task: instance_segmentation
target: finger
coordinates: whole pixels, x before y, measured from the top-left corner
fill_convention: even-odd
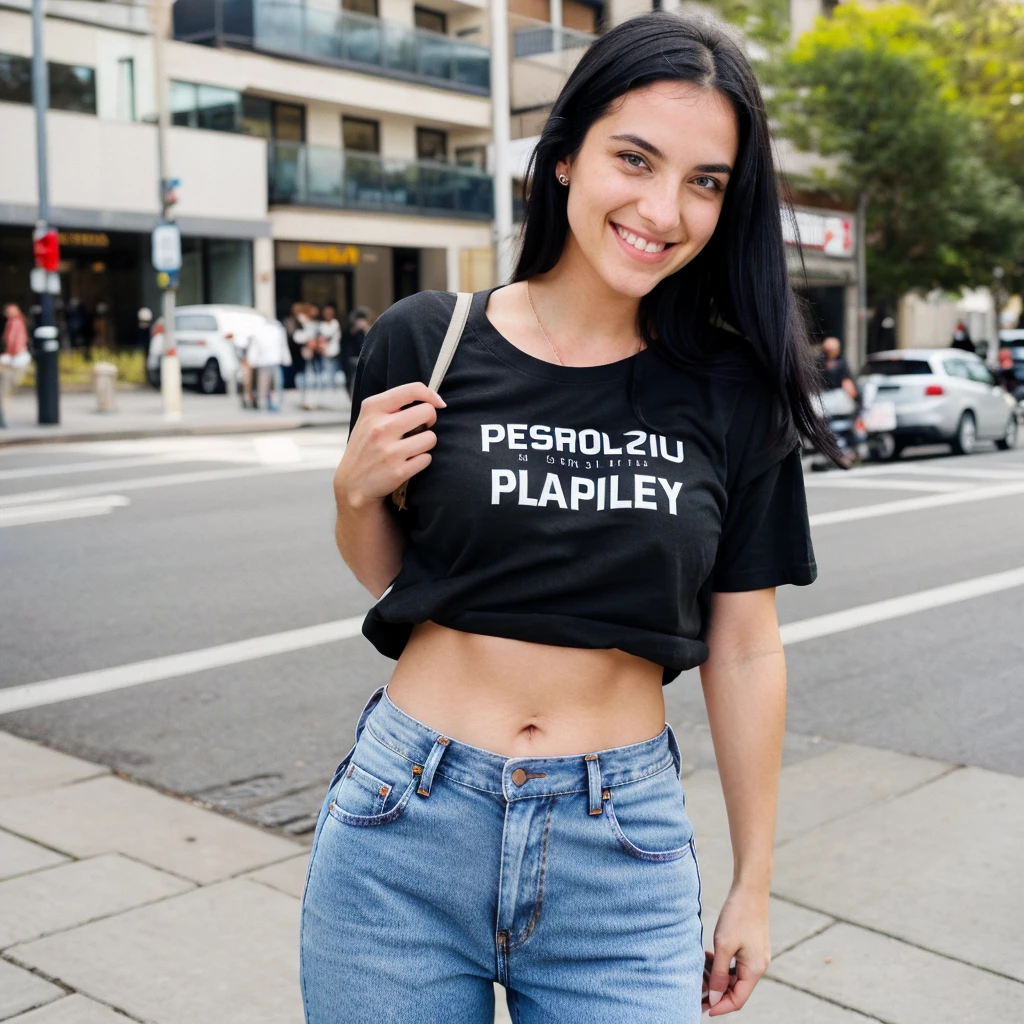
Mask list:
[[[428,388],[426,384],[417,381],[401,385],[367,398],[362,404],[388,412],[395,412],[414,402],[424,402],[436,408],[443,408],[446,404],[435,391]]]
[[[719,1003],[728,989],[733,977],[730,973],[730,964],[735,951],[732,945],[726,945],[716,940],[714,956],[709,982],[709,1006],[713,1008]]]
[[[408,474],[407,479],[423,471],[430,464],[432,457],[429,453],[422,453],[407,460],[405,464],[405,472]]]
[[[430,450],[436,445],[436,435],[433,431],[425,430],[412,435],[399,441],[395,449],[402,459],[406,460]]]
[[[432,406],[426,403],[418,403],[410,407],[390,414],[382,418],[388,431],[395,430],[400,437],[412,431],[434,426],[437,416],[437,410]]]
[[[733,987],[727,990],[714,1009],[708,1013],[710,1017],[738,1010],[743,1007],[753,990],[757,980],[756,978],[746,978],[734,980]]]

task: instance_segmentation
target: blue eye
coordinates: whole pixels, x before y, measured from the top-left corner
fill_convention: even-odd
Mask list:
[[[710,183],[710,188],[707,186],[700,186],[710,191],[721,191],[722,187],[717,179],[705,175],[703,175],[694,180],[698,182],[704,181]]]
[[[620,154],[630,167],[639,168],[647,166],[646,161],[639,154],[632,152]]]

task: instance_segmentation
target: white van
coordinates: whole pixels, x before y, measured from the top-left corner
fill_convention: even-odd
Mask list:
[[[240,365],[240,353],[244,352],[250,338],[268,319],[254,309],[242,306],[209,304],[178,307],[175,312],[175,344],[181,368],[183,383],[194,384],[204,395],[225,391],[225,381],[237,378]],[[153,387],[160,387],[160,360],[163,354],[164,333],[160,332],[151,337],[146,369],[147,379]]]

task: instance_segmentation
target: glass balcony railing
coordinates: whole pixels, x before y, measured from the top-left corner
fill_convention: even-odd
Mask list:
[[[570,50],[584,50],[599,37],[595,35],[572,29],[558,28],[542,23],[538,23],[515,29],[514,34],[514,57],[518,59]]]
[[[344,151],[327,147],[279,141],[271,144],[269,154],[269,199],[271,203],[489,220],[492,216],[493,200],[492,179],[485,173],[472,168],[422,161],[406,161],[383,158],[376,154]]]
[[[490,89],[489,49],[444,35],[334,7],[320,6],[301,0],[177,0],[175,7],[175,38],[182,41],[223,45],[250,46],[258,50],[316,62],[365,70],[377,69],[381,74],[487,95]]]

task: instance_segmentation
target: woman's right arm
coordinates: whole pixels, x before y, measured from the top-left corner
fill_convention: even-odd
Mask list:
[[[400,570],[405,539],[385,503],[400,484],[429,466],[436,436],[431,428],[436,421],[437,409],[445,407],[443,400],[423,383],[414,381],[368,397],[363,400],[334,479],[337,514],[335,533],[338,549],[355,577],[378,599]]]

